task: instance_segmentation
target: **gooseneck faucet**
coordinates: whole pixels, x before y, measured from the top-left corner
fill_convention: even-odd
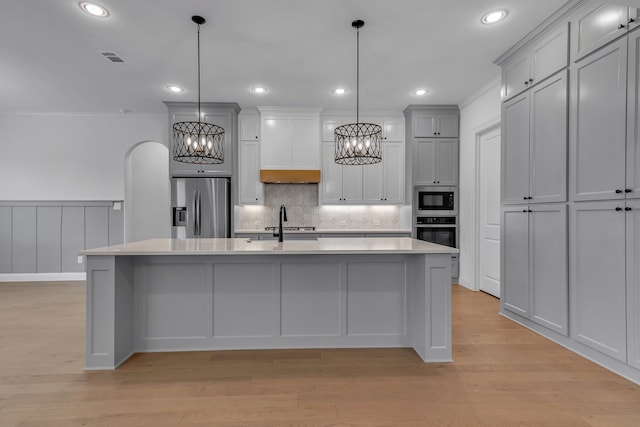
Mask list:
[[[287,223],[287,215],[285,206],[284,204],[280,206],[279,216],[278,235],[277,233],[278,238],[278,242],[283,242],[283,221]],[[276,235],[274,230],[274,236]]]

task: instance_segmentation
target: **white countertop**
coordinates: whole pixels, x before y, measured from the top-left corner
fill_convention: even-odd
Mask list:
[[[127,255],[278,255],[282,254],[299,255],[344,254],[433,254],[459,253],[458,249],[427,242],[406,237],[397,238],[391,237],[376,237],[374,238],[322,238],[315,240],[286,240],[281,243],[269,240],[263,241],[254,241],[244,238],[218,239],[212,238],[190,239],[156,239],[133,242],[102,248],[83,251],[82,255],[106,255],[110,256]]]
[[[412,230],[406,229],[317,229],[315,230],[284,230],[284,234],[359,234],[382,234],[405,233],[410,234]],[[238,229],[234,231],[237,234],[271,234],[273,231],[261,229]]]

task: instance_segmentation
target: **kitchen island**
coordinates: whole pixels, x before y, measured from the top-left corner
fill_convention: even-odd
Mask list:
[[[404,347],[412,347],[425,362],[451,362],[451,256],[457,249],[408,238],[325,238],[314,240],[257,241],[235,238],[231,239],[155,239],[84,251],[87,269],[86,318],[86,370],[114,369],[136,352],[295,348]]]

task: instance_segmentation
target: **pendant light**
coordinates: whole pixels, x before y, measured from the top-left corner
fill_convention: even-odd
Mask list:
[[[357,38],[357,53],[356,68],[357,72],[356,99],[356,122],[339,126],[335,128],[334,132],[335,148],[335,163],[345,165],[366,165],[382,162],[382,127],[376,124],[364,123],[359,123],[359,29],[364,26],[364,21],[360,20],[352,21],[352,27],[356,28]]]
[[[192,21],[197,24],[198,91],[198,121],[178,122],[173,125],[173,159],[180,162],[198,164],[220,164],[224,162],[224,149],[225,131],[222,127],[209,123],[202,123],[200,89],[200,26],[206,22],[204,17],[198,16],[192,16]]]

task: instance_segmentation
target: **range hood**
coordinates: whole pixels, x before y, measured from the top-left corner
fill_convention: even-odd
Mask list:
[[[281,170],[261,169],[260,172],[260,180],[262,183],[281,184],[315,184],[320,182],[321,170],[304,170],[282,169]]]

